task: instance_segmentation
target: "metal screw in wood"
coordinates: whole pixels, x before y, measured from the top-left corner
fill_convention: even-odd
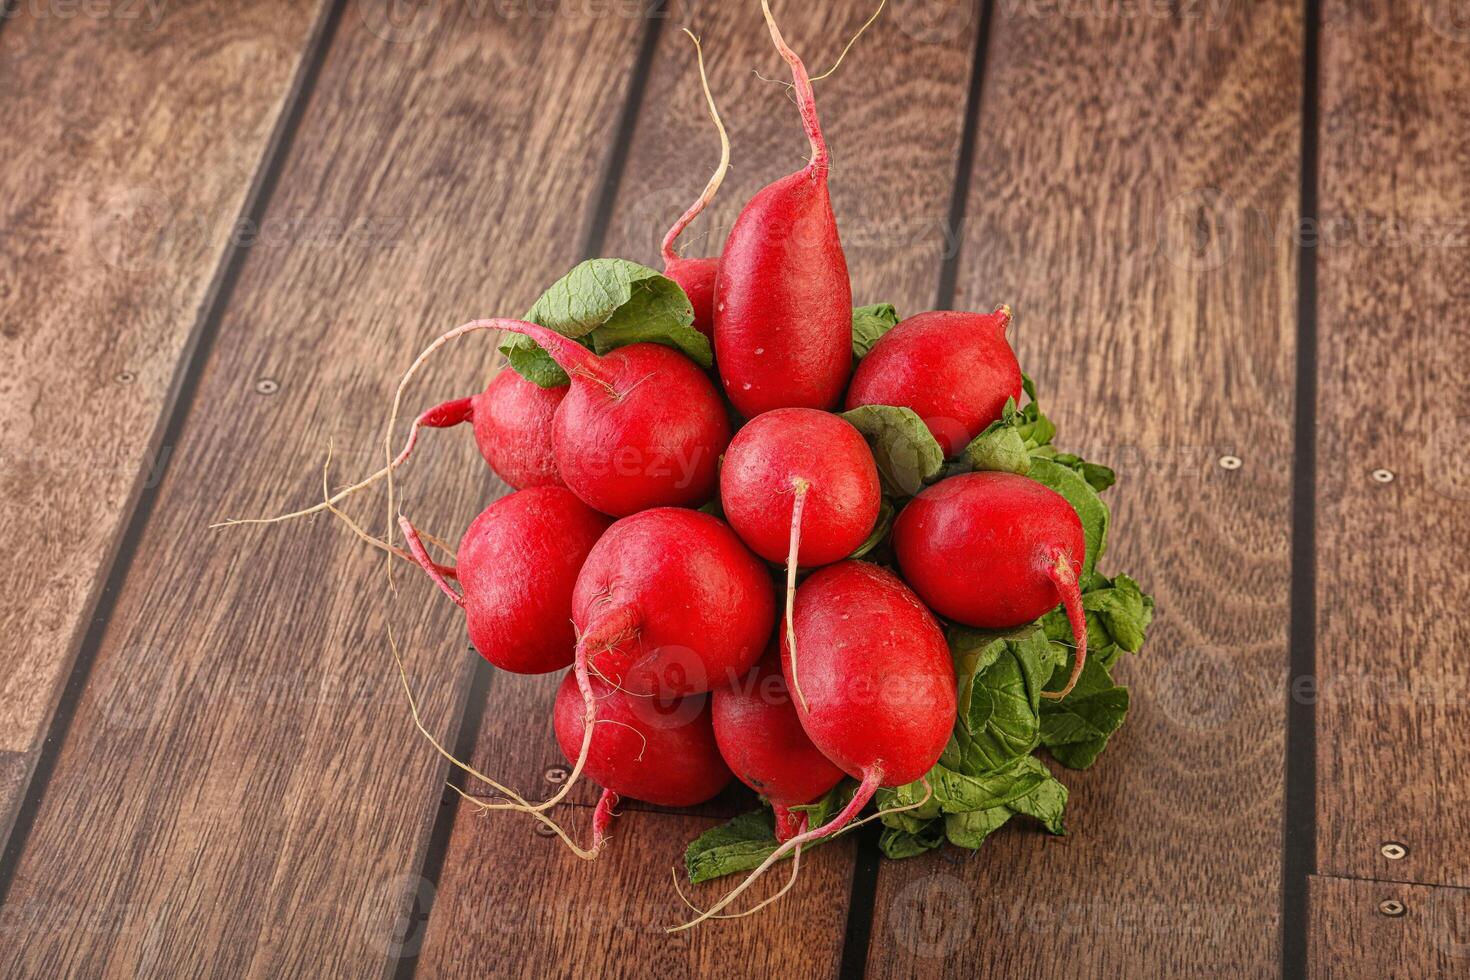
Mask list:
[[[543,777],[549,782],[555,784],[562,784],[569,778],[569,772],[565,767],[557,766],[546,769]]]
[[[1403,902],[1395,899],[1387,899],[1380,902],[1378,906],[1379,912],[1385,916],[1390,917],[1402,917],[1406,912],[1406,907]]]
[[[1406,846],[1400,842],[1390,841],[1382,844],[1379,849],[1382,856],[1390,860],[1400,860],[1407,856],[1408,851]]]
[[[114,377],[114,381],[120,385],[130,385],[136,380],[136,376],[130,371],[124,370],[117,373]]]
[[[1230,471],[1239,470],[1244,463],[1240,457],[1232,455],[1224,455],[1219,458],[1218,465],[1223,469]]]
[[[279,389],[279,384],[274,379],[266,378],[260,378],[255,385],[255,390],[258,394],[269,395],[276,393]]]
[[[1377,482],[1384,484],[1392,482],[1395,478],[1395,474],[1390,470],[1384,468],[1380,468],[1373,471],[1372,478]]]

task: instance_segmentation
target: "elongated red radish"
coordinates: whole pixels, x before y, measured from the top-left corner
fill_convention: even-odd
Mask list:
[[[457,573],[463,592],[454,590],[431,561],[407,517],[400,521],[412,552],[436,584],[464,610],[470,640],[485,659],[497,667],[514,673],[537,674],[564,669],[573,662],[577,639],[572,624],[572,589],[587,557],[611,521],[562,487],[534,487],[507,495],[488,506],[467,528],[457,550]]]
[[[770,801],[775,814],[777,840],[785,841],[803,829],[804,816],[793,814],[789,807],[811,803],[833,788],[845,774],[816,748],[803,730],[783,676],[777,651],[774,646],[746,676],[731,686],[718,688],[711,694],[714,731],[721,755],[737,778]]]
[[[895,575],[867,562],[848,560],[816,570],[796,591],[795,632],[802,649],[806,707],[797,706],[797,715],[806,734],[824,756],[861,783],[849,804],[828,823],[788,838],[740,884],[699,917],[675,929],[686,929],[717,914],[790,851],[834,834],[849,824],[881,787],[924,781],[949,740],[956,709],[955,678],[950,654],[941,628],[924,604]],[[790,666],[783,643],[783,670],[790,682]]]
[[[811,408],[777,409],[757,416],[739,431],[728,447],[721,472],[721,499],[726,519],[750,548],[766,560],[786,563],[786,633],[789,646],[792,632],[792,609],[797,568],[824,565],[849,556],[869,536],[879,513],[881,498],[878,471],[868,444],[856,428],[838,416]],[[793,670],[793,686],[799,700],[803,700],[799,670]]]
[[[696,49],[702,86],[709,112],[719,133],[721,152],[719,165],[696,201],[687,209],[667,232],[661,247],[665,275],[679,284],[690,300],[694,311],[694,327],[713,340],[713,308],[718,259],[714,257],[681,257],[674,252],[674,244],[683,231],[705,208],[714,197],[728,172],[730,157],[729,139],[715,105],[705,70],[700,42],[693,33],[685,29]]]
[[[719,753],[711,723],[709,696],[703,693],[659,702],[627,693],[594,676],[590,681],[597,709],[597,716],[583,772],[595,783],[614,794],[664,806],[692,806],[716,796],[730,781],[733,776]],[[574,673],[568,672],[558,689],[554,711],[554,727],[558,743],[569,763],[576,762],[586,730],[584,703]]]
[[[812,151],[808,166],[763,188],[746,205],[732,227],[720,257],[715,293],[715,345],[717,365],[727,397],[744,416],[751,418],[771,409],[787,407],[831,408],[837,404],[851,372],[851,287],[828,190],[829,153],[818,122],[811,82],[800,58],[787,46],[765,0],[761,2],[773,42],[792,69],[795,95]]]
[[[905,507],[894,524],[893,539],[897,559],[906,580],[937,613],[964,624],[984,629],[1004,629],[1029,623],[1061,604],[1068,615],[1076,647],[1072,672],[1064,690],[1043,695],[1057,699],[1069,693],[1080,675],[1087,656],[1087,630],[1078,581],[1085,557],[1085,534],[1077,513],[1063,496],[1026,477],[1004,472],[979,472],[948,478],[924,490]]]
[[[858,364],[845,400],[848,410],[864,405],[889,405],[910,408],[923,420],[948,457],[958,453],[987,426],[1001,417],[1007,399],[1019,399],[1023,390],[1020,365],[1004,334],[1012,316],[1009,307],[1002,306],[990,314],[943,311],[922,313],[903,320],[881,338]]]
[[[575,585],[572,614],[593,672],[634,695],[678,696],[706,691],[738,679],[757,661],[769,638],[774,620],[774,587],[768,570],[724,523],[709,514],[677,508],[655,508],[616,521],[589,554]]]

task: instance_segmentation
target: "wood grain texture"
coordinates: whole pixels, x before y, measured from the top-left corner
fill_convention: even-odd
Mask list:
[[[589,975],[627,977],[815,977],[835,974],[842,950],[853,842],[828,844],[804,856],[799,881],[780,906],[746,918],[711,922],[693,931],[668,936],[663,930],[693,917],[676,893],[670,869],[682,865],[683,845],[714,824],[711,819],[668,813],[626,812],[619,819],[606,856],[591,864],[579,861],[558,842],[537,835],[524,825],[514,831],[461,808],[422,946],[418,977],[486,975],[528,977]],[[728,879],[697,886],[680,883],[691,902],[706,908],[731,885]],[[774,893],[790,876],[785,866],[755,889],[758,899]],[[409,922],[400,921],[399,935],[415,938]],[[514,847],[515,860],[507,860],[508,845]]]
[[[956,167],[977,21],[964,4],[939,5],[941,32],[929,43],[913,38],[914,14],[882,18],[861,38],[837,73],[819,84],[819,112],[835,158],[831,186],[858,302],[891,301],[910,312],[933,307]],[[726,230],[746,201],[765,184],[802,165],[809,148],[785,86],[755,76],[787,78],[758,6],[690,2],[671,4],[638,120],[603,253],[662,266],[657,249],[668,226],[700,192],[718,159],[718,139],[704,103],[692,43],[677,27],[688,25],[703,41],[711,86],[732,141],[733,168],[714,203],[681,240],[683,255],[706,254],[723,244]],[[554,690],[532,679],[506,677],[496,679],[477,752],[522,787],[546,787],[544,773],[564,763],[553,741],[511,737],[529,717],[549,732]],[[785,5],[778,13],[783,34],[814,68],[828,66],[864,19],[840,4]],[[734,791],[696,812],[726,814],[749,804],[749,795]],[[576,787],[573,799],[589,805],[597,802],[595,789]]]
[[[997,834],[980,852],[934,855],[881,866],[869,962],[872,975],[1128,976],[1273,976],[1278,969],[1288,603],[1291,412],[1296,262],[1290,229],[1297,201],[1302,26],[1299,3],[1268,2],[1121,14],[1114,6],[996,5],[958,282],[960,308],[1015,307],[1013,341],[1059,431],[1058,444],[1117,467],[1111,547],[1100,568],[1134,574],[1159,602],[1148,648],[1118,668],[1134,697],[1129,721],[1092,771],[1056,770],[1072,792],[1064,840],[1017,825]],[[1242,469],[1226,472],[1215,460],[1227,452],[1244,458]]]
[[[1470,890],[1315,876],[1309,878],[1309,976],[1322,980],[1354,980],[1371,977],[1380,980],[1422,980],[1429,977],[1458,977],[1470,974]],[[1399,902],[1405,911],[1399,916],[1385,915],[1380,907],[1383,902]]]
[[[412,730],[385,641],[385,623],[394,622],[431,726],[452,743],[463,696],[463,618],[417,571],[400,566],[396,600],[384,597],[384,562],[329,520],[287,527],[206,530],[220,516],[248,516],[319,498],[324,442],[338,441],[337,476],[365,473],[381,459],[383,414],[398,376],[428,340],[473,314],[521,310],[576,258],[644,23],[599,13],[514,24],[487,8],[442,4],[421,9],[425,19],[382,21],[383,7],[350,5],[343,14],[268,210],[262,236],[245,261],[171,465],[16,873],[8,905],[29,911],[0,950],[0,975],[362,976],[390,969],[396,952],[379,939],[395,914],[399,876],[418,874],[445,767]],[[495,492],[466,432],[435,433],[401,485],[404,510],[452,539]],[[476,391],[487,380],[492,342],[485,335],[467,340],[412,390],[412,406]],[[376,530],[385,518],[381,498],[352,508]],[[94,929],[76,929],[75,910],[100,918]],[[256,393],[263,376],[279,384],[273,395]]]
[[[1463,748],[1470,725],[1470,620],[1465,611],[1464,543],[1470,540],[1470,465],[1463,449],[1470,434],[1470,89],[1464,80],[1470,30],[1449,18],[1453,5],[1417,2],[1360,6],[1329,2],[1324,33],[1319,300],[1318,657],[1318,871],[1327,874],[1470,886],[1470,783],[1466,783]],[[1388,862],[1378,852],[1382,841],[1405,842],[1408,858]],[[1389,484],[1374,479],[1379,468],[1395,475]]]
[[[6,93],[0,106],[0,354],[7,368],[0,384],[0,471],[5,501],[0,529],[12,553],[30,557],[0,567],[0,617],[9,639],[0,666],[0,751],[31,752],[43,738],[135,500],[156,478],[170,448],[158,446],[177,366],[192,346],[198,320],[283,107],[318,15],[319,3],[106,5],[102,18],[76,7],[68,17],[48,5],[22,4],[5,20],[0,58]],[[9,833],[13,813],[0,809],[0,838]]]

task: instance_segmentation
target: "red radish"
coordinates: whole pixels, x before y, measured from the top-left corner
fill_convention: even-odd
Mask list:
[[[1020,399],[1023,379],[1017,358],[1004,335],[1011,318],[1010,308],[1003,306],[991,314],[944,311],[922,313],[903,320],[878,341],[859,364],[847,394],[846,409],[867,405],[888,405],[911,408],[923,420],[948,457],[958,453],[987,426],[1001,417],[1007,399]]]
[[[872,530],[882,502],[878,472],[868,444],[856,428],[838,416],[813,409],[788,407],[759,415],[740,430],[728,447],[720,477],[721,501],[727,519],[748,546],[767,561],[787,563],[786,630],[789,644],[797,568],[823,565],[845,558],[860,546]],[[798,700],[803,700],[798,671],[793,673]]]
[[[599,356],[575,341],[539,325],[514,319],[492,318],[468,322],[439,337],[422,352],[400,382],[389,421],[390,432],[405,386],[438,348],[466,334],[478,331],[509,331],[533,338],[571,376],[571,385],[555,414],[553,436],[557,467],[565,484],[589,505],[616,518],[655,506],[698,506],[712,498],[717,484],[718,460],[731,438],[729,417],[716,389],[696,364],[674,349],[655,343],[636,343]],[[389,479],[389,508],[394,503]]]
[[[551,485],[564,485],[557,468],[553,443],[553,420],[556,411],[569,390],[569,386],[545,388],[524,379],[512,370],[502,370],[491,381],[485,390],[471,399],[471,419],[478,448],[492,470],[514,489]]]
[[[679,284],[691,302],[694,312],[694,327],[713,340],[713,318],[714,296],[718,259],[711,257],[679,257],[674,250],[674,243],[687,226],[701,213],[715,195],[729,170],[730,148],[728,137],[715,105],[706,74],[699,41],[691,31],[685,30],[695,44],[703,89],[710,114],[719,133],[721,148],[720,163],[699,197],[668,231],[661,246],[665,275]]]
[[[804,65],[783,39],[765,0],[761,3],[774,44],[792,69],[796,99],[813,153],[806,167],[761,189],[746,205],[730,231],[719,262],[715,293],[715,346],[717,366],[729,400],[747,418],[780,407],[833,408],[838,402],[851,372],[851,287],[828,190],[829,153],[819,126],[811,83]]]
[[[1059,699],[1071,691],[1081,673],[1087,655],[1087,630],[1078,581],[1085,557],[1085,534],[1077,513],[1065,498],[1038,482],[1007,472],[979,472],[948,478],[924,490],[907,505],[894,524],[893,540],[897,559],[906,580],[937,613],[966,625],[988,629],[1012,628],[1033,621],[1062,603],[1071,625],[1077,648],[1073,668],[1065,689],[1045,696]]]
[[[464,609],[470,641],[491,664],[514,673],[537,674],[563,669],[573,662],[577,638],[572,626],[572,590],[586,558],[611,522],[562,487],[536,487],[513,493],[491,504],[472,522],[459,543],[456,570],[463,592],[455,591],[429,557],[407,517],[400,522],[414,556],[439,587]]]
[[[849,824],[882,786],[899,786],[926,778],[949,740],[956,709],[955,675],[945,638],[932,614],[898,578],[875,565],[850,559],[818,570],[801,585],[796,596],[795,631],[802,647],[807,708],[796,708],[805,734],[826,758],[862,782],[849,804],[828,823],[790,837],[741,883],[711,908],[677,929],[687,928],[717,914],[786,853],[836,833]],[[790,682],[790,666],[783,643],[783,670]]]
[[[768,571],[723,522],[707,514],[678,508],[655,508],[614,522],[588,556],[573,593],[572,617],[581,635],[580,651],[597,674],[633,695],[685,695],[709,690],[736,681],[760,657],[774,623],[774,588]]]
[[[589,778],[612,793],[663,806],[680,807],[702,803],[718,794],[733,777],[719,752],[712,727],[708,694],[659,702],[631,695],[595,677],[590,679],[596,706],[596,721],[583,770]],[[558,690],[554,710],[554,727],[559,746],[569,762],[576,763],[586,729],[584,703],[574,672],[567,672]]]
[[[784,842],[802,829],[803,818],[791,813],[790,807],[811,803],[833,788],[845,775],[814,746],[802,728],[781,671],[779,660],[774,647],[745,678],[729,687],[716,689],[711,696],[714,731],[721,755],[739,780],[769,800],[775,813],[777,839]]]

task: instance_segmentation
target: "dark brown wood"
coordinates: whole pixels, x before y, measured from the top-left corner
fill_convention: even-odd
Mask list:
[[[798,882],[778,906],[745,918],[712,922],[674,936],[664,931],[693,917],[676,893],[672,872],[681,865],[684,845],[716,821],[671,813],[629,812],[622,815],[605,856],[590,864],[573,857],[559,842],[536,835],[530,829],[472,815],[461,808],[417,964],[420,976],[557,976],[590,973],[606,976],[812,977],[835,974],[842,950],[853,843],[837,841],[804,855]],[[692,887],[680,882],[690,901],[707,908],[730,886],[727,880]],[[759,899],[772,894],[790,879],[785,865],[754,889]],[[401,920],[398,934],[416,939],[410,923]]]
[[[1322,980],[1370,977],[1386,980],[1421,980],[1428,977],[1458,977],[1470,973],[1470,890],[1313,876],[1309,883],[1309,975]]]
[[[1449,16],[1450,5],[1331,4],[1324,34],[1319,334],[1318,690],[1317,866],[1321,873],[1470,886],[1470,795],[1462,749],[1470,726],[1470,676],[1463,651],[1470,647],[1470,621],[1465,612],[1464,542],[1470,541],[1470,467],[1463,449],[1470,434],[1470,329],[1466,325],[1470,302],[1470,91],[1464,80],[1468,33]],[[1379,852],[1385,840],[1407,844],[1408,857],[1389,862]]]
[[[52,4],[21,4],[5,18],[0,67],[7,94],[0,102],[0,344],[6,375],[0,391],[0,449],[5,475],[0,531],[11,555],[27,557],[0,568],[0,618],[11,625],[0,667],[0,752],[33,753],[44,736],[136,498],[166,459],[158,445],[177,367],[192,345],[201,310],[221,263],[319,16],[317,3],[107,5],[103,18],[76,4],[69,14]],[[14,811],[0,800],[0,840],[9,833]]]
[[[1297,200],[1302,27],[1299,4],[1284,1],[1145,12],[997,4],[958,282],[961,309],[1014,305],[1013,341],[1059,431],[1058,444],[1118,467],[1122,482],[1108,494],[1114,516],[1112,548],[1099,567],[1133,573],[1158,599],[1158,614],[1147,650],[1118,669],[1135,694],[1129,723],[1090,772],[1057,771],[1072,792],[1065,840],[1019,826],[1003,830],[978,853],[950,852],[881,866],[869,962],[872,975],[1110,976],[1271,975],[1278,971],[1289,537],[1291,406],[1296,262],[1290,227]],[[1245,461],[1233,472],[1216,464],[1227,453]]]
[[[354,3],[344,13],[267,213],[263,238],[249,252],[96,663],[14,877],[8,905],[27,910],[0,950],[3,975],[372,975],[388,969],[395,952],[378,941],[399,876],[419,873],[445,770],[411,728],[384,636],[391,621],[425,702],[426,722],[452,742],[462,705],[465,638],[461,615],[414,569],[399,566],[396,598],[384,593],[384,562],[328,519],[284,527],[207,530],[212,519],[268,513],[318,498],[325,442],[336,439],[338,479],[368,471],[381,459],[383,414],[399,374],[428,340],[474,314],[525,309],[542,286],[576,261],[645,21],[606,13],[508,20],[489,6],[431,5],[416,20],[384,22]],[[494,492],[467,432],[435,432],[402,484],[403,509],[452,540]],[[468,338],[413,387],[409,409],[481,388],[491,365],[489,336]],[[351,508],[376,530],[386,518],[379,497]],[[95,929],[76,929],[65,917],[76,910],[102,918]]]

